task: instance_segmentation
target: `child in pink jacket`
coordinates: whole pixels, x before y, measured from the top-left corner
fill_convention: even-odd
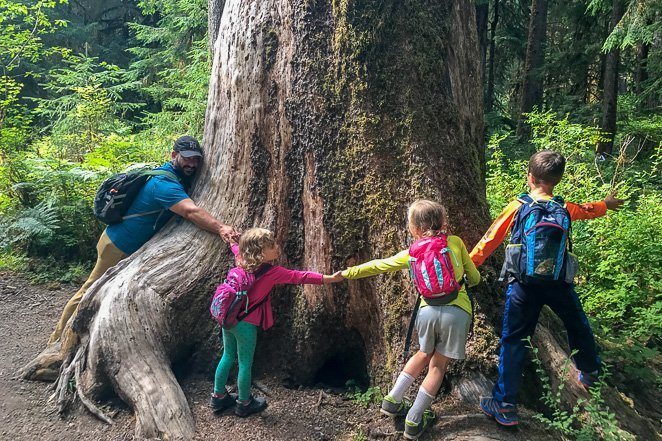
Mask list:
[[[222,329],[223,354],[216,370],[214,388],[211,400],[211,406],[214,412],[221,412],[234,406],[236,415],[243,417],[260,412],[268,406],[265,399],[251,396],[251,372],[256,343],[258,326],[267,331],[274,323],[270,295],[273,286],[280,284],[327,284],[340,281],[344,278],[338,273],[331,276],[309,271],[292,270],[276,265],[269,267],[269,263],[279,259],[280,250],[271,231],[259,228],[251,228],[241,235],[238,245],[232,245],[232,252],[236,255],[237,264],[247,271],[255,274],[256,278],[248,292],[248,310],[252,311],[232,329]],[[226,392],[226,385],[231,368],[238,359],[238,396]]]

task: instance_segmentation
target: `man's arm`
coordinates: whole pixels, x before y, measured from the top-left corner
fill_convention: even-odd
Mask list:
[[[171,206],[169,209],[176,214],[192,222],[198,227],[215,234],[219,234],[226,242],[231,242],[236,241],[237,234],[233,227],[224,224],[214,218],[205,210],[194,203],[190,198],[186,198]]]

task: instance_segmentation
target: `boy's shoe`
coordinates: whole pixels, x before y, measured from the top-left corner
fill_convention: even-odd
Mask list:
[[[386,415],[392,417],[406,416],[412,404],[412,403],[405,399],[400,402],[396,402],[391,396],[387,395],[382,401],[380,411],[381,413]]]
[[[251,397],[250,401],[246,405],[239,401],[236,402],[235,410],[235,414],[240,417],[246,417],[253,414],[258,413],[262,411],[267,408],[267,403],[265,399],[261,397]]]
[[[436,417],[434,413],[428,408],[423,414],[421,422],[417,424],[409,421],[405,419],[405,427],[403,435],[408,439],[412,440],[416,440],[423,434],[426,429],[432,425]]]
[[[489,416],[494,418],[500,425],[507,426],[514,426],[519,423],[517,411],[517,407],[512,404],[503,404],[490,397],[483,397],[480,401],[480,408],[482,412]]]
[[[214,413],[219,413],[224,411],[234,406],[236,402],[237,396],[236,394],[226,393],[225,396],[222,398],[217,397],[215,394],[212,395],[210,403],[210,407]]]
[[[600,369],[589,373],[580,371],[579,370],[578,376],[578,380],[585,389],[589,389],[595,386],[600,380],[599,375],[600,377]]]

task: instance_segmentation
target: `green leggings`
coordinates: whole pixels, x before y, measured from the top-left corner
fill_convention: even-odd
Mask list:
[[[225,387],[227,382],[230,370],[237,359],[239,367],[237,383],[239,400],[248,400],[251,395],[251,372],[256,344],[258,326],[242,321],[230,330],[222,329],[222,338],[224,350],[216,370],[215,377],[214,392],[218,394],[224,394],[226,391]]]

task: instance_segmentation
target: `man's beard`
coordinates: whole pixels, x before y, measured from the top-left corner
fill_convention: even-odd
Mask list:
[[[193,169],[193,173],[189,175],[185,173],[184,168],[180,166],[174,159],[171,163],[173,167],[179,176],[184,187],[188,189],[191,185],[195,177],[198,168]]]

